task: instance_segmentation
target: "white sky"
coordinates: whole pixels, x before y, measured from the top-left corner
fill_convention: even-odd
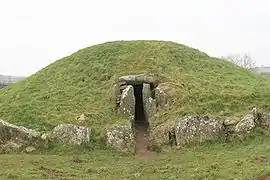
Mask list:
[[[164,0],[161,1],[157,0],[0,0],[0,74],[11,75],[22,75],[27,76],[32,74],[56,60],[73,53],[80,49],[99,43],[115,40],[153,39],[160,40],[169,40],[188,45],[201,50],[212,56],[220,57],[229,53],[249,53],[252,58],[256,60],[258,65],[266,65],[270,64],[270,1],[266,0]]]

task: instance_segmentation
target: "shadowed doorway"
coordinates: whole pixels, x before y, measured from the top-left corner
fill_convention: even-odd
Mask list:
[[[136,152],[143,152],[148,151],[148,132],[149,124],[146,117],[144,109],[143,97],[142,92],[143,88],[143,84],[138,84],[140,85],[133,85],[134,89],[134,95],[136,100],[135,103],[135,111],[134,126],[135,134],[136,148]]]

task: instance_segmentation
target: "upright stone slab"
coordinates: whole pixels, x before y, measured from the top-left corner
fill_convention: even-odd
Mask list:
[[[128,85],[123,91],[120,102],[119,113],[120,113],[125,116],[129,118],[133,119],[135,114],[135,100],[134,89],[132,85]]]
[[[151,89],[150,84],[148,84],[144,83],[143,86],[142,95],[143,93],[143,98],[144,104],[147,100],[148,99],[151,97]]]
[[[143,84],[143,88],[142,92],[143,100],[144,112],[146,116],[146,119],[149,120],[150,120],[153,115],[155,114],[156,110],[156,103],[155,98],[154,100],[151,96],[151,89],[150,84]]]

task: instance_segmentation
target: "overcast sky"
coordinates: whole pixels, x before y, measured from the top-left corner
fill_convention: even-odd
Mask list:
[[[99,43],[116,40],[156,39],[157,40],[169,40],[188,45],[201,50],[212,56],[220,57],[229,53],[249,53],[252,58],[256,60],[258,65],[266,65],[270,64],[270,1],[266,0],[164,0],[161,1],[157,0],[0,0],[0,74],[11,75],[20,75],[27,76],[32,74],[56,60],[73,53],[80,49]]]

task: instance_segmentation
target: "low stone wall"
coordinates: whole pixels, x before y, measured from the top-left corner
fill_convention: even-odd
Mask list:
[[[203,143],[207,141],[231,141],[237,139],[244,140],[253,135],[256,130],[260,130],[260,132],[264,132],[266,135],[270,135],[270,115],[267,113],[257,111],[255,108],[249,112],[241,118],[220,118],[212,116],[207,115],[197,116],[188,116],[176,119],[177,120],[164,123],[154,128],[150,127],[151,130],[149,140],[149,146],[162,146],[167,145],[181,147],[187,145],[199,143]],[[119,137],[133,137],[132,131],[131,129],[128,131],[126,130],[122,132],[118,131],[119,134],[115,134],[114,136],[110,136],[110,139],[106,139],[112,143],[114,138],[121,142],[121,146],[116,146],[118,151],[129,149],[133,148],[133,142],[129,143],[124,141],[130,141],[130,138],[124,138],[120,140]],[[128,125],[127,125],[127,128],[132,128]],[[124,134],[126,136],[120,136]],[[130,143],[132,146],[129,146]],[[128,145],[128,147],[124,146]]]
[[[260,112],[254,108],[254,109],[241,118],[219,118],[212,116],[188,116],[179,118],[174,121],[167,122],[162,124],[157,127],[151,129],[149,140],[149,146],[155,145],[159,146],[168,145],[182,147],[188,144],[201,143],[208,141],[220,141],[237,139],[244,140],[250,136],[254,135],[254,132],[258,129],[268,135],[270,134],[270,113]],[[49,132],[43,134],[24,127],[13,125],[0,119],[0,151],[5,151],[8,149],[13,149],[24,148],[27,152],[29,149],[33,150],[39,144],[45,143],[49,141],[59,142],[64,145],[80,145],[94,143],[90,141],[92,131],[90,127],[74,125],[75,124],[62,124],[57,126]],[[134,152],[134,136],[131,124],[128,121],[127,124],[116,125],[105,130],[104,136],[106,145],[120,152]]]
[[[270,132],[270,116],[268,113],[260,112],[255,108],[249,112],[241,118],[219,118],[212,116],[188,116],[177,119],[174,123],[168,123],[170,126],[162,125],[152,130],[151,135],[151,139],[153,144],[161,145],[165,145],[174,144],[180,147],[187,144],[198,143],[202,143],[208,141],[217,141],[232,140],[236,138],[243,140],[252,135],[253,135],[257,128],[258,129],[262,130],[267,136]]]

